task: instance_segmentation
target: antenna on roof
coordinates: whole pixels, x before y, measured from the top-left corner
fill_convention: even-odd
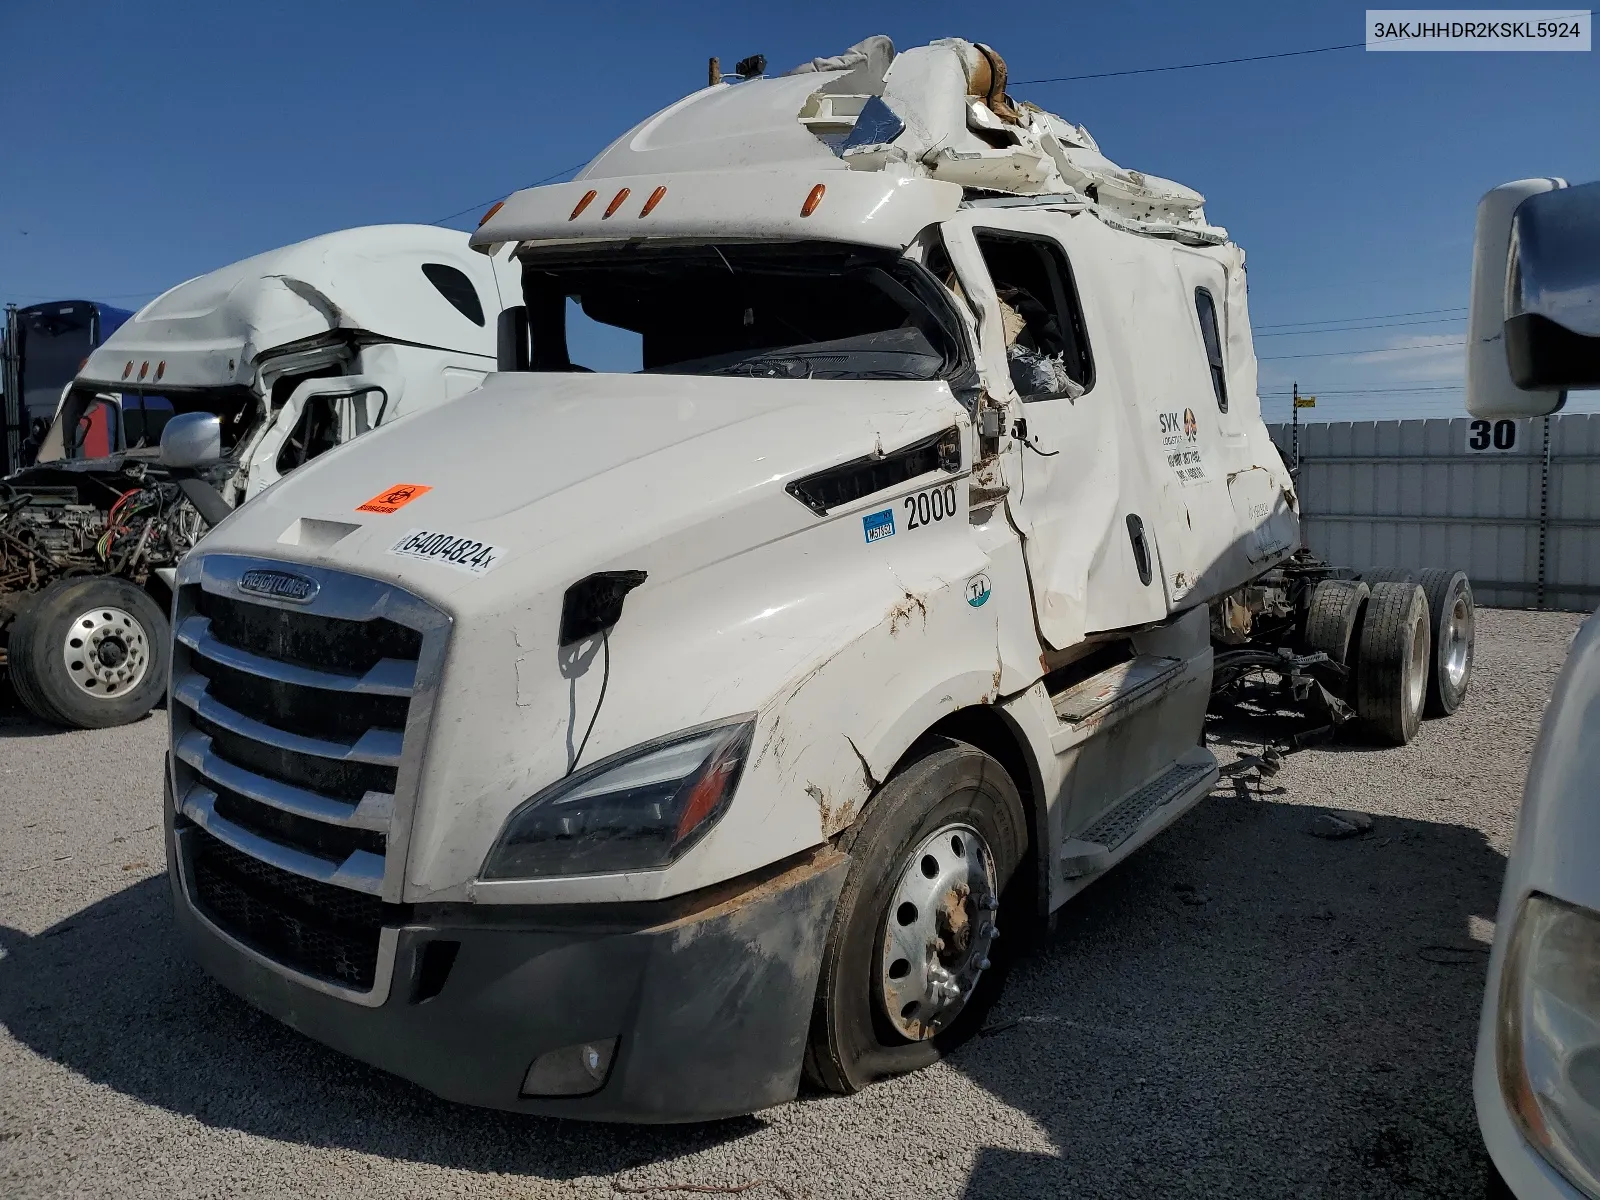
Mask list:
[[[709,61],[708,70],[708,86],[716,87],[722,82],[722,75],[720,69],[720,59],[716,56],[712,56]]]

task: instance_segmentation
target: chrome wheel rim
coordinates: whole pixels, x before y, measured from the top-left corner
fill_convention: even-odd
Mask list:
[[[101,607],[82,612],[68,627],[62,646],[62,657],[68,678],[84,693],[99,699],[110,699],[125,695],[141,683],[150,668],[150,648],[148,635],[140,621],[126,610],[114,607]]]
[[[1421,710],[1424,700],[1429,671],[1429,656],[1430,640],[1426,608],[1425,607],[1414,632],[1404,685],[1408,711],[1416,712]]]
[[[1464,592],[1456,592],[1443,631],[1443,643],[1441,659],[1441,669],[1452,691],[1460,690],[1469,668],[1474,632],[1474,616],[1470,599]]]
[[[982,836],[967,824],[951,823],[930,834],[912,854],[898,882],[884,918],[880,972],[882,1008],[887,1019],[904,1037],[915,1042],[932,1038],[955,1018],[971,997],[984,970],[990,967],[990,949],[998,934],[996,919],[999,904],[993,853]]]

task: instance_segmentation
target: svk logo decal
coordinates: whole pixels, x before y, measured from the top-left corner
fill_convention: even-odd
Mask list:
[[[985,604],[991,593],[991,582],[986,574],[980,573],[969,578],[966,585],[966,594],[967,602],[973,607],[979,607]]]
[[[1197,420],[1192,408],[1186,408],[1183,415],[1183,428],[1186,436],[1191,439],[1196,438],[1198,425]]]
[[[866,543],[872,543],[892,536],[896,533],[893,509],[885,509],[863,516],[863,525]]]
[[[266,597],[298,603],[306,603],[315,597],[320,589],[320,584],[314,580],[300,575],[274,570],[249,570],[241,576],[238,586],[243,591]]]

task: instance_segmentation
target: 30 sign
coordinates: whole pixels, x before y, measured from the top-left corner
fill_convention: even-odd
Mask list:
[[[1468,429],[1467,448],[1474,452],[1507,452],[1516,448],[1518,437],[1518,422],[1508,419],[1493,421],[1478,419],[1470,422]]]

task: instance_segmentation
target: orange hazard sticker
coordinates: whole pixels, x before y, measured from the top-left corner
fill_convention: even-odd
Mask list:
[[[400,483],[391,486],[358,507],[355,511],[385,514],[391,514],[433,489],[429,485],[407,483]]]

